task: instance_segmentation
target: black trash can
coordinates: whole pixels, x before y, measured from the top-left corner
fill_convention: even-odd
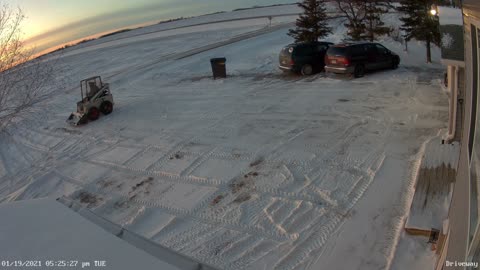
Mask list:
[[[214,79],[221,78],[226,78],[226,58],[212,58],[210,61],[211,63],[213,75]]]

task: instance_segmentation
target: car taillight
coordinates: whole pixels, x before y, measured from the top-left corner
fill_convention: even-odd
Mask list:
[[[344,58],[344,62],[343,60],[345,66],[349,66],[350,64],[350,62],[348,58]]]
[[[293,59],[291,59],[290,64],[291,66],[295,65],[295,63]]]

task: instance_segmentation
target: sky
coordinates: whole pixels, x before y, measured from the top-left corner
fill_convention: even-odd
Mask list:
[[[21,8],[26,17],[22,24],[23,37],[28,45],[36,47],[36,51],[42,51],[46,49],[94,35],[101,34],[125,28],[147,24],[152,24],[159,21],[181,17],[195,16],[220,11],[228,11],[238,8],[249,7],[257,5],[266,5],[296,2],[292,0],[0,0],[0,3],[5,3],[11,8],[17,7]]]

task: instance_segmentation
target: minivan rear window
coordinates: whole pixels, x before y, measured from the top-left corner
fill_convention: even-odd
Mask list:
[[[328,55],[335,56],[345,56],[346,54],[347,48],[345,47],[330,47],[327,52]]]

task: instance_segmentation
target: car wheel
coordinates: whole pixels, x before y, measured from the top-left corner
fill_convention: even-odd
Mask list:
[[[364,65],[358,64],[360,65],[356,65],[354,71],[354,77],[357,78],[363,77],[365,73],[365,69]]]
[[[100,114],[100,112],[98,108],[94,107],[93,107],[89,109],[88,114],[88,118],[90,121],[94,121],[98,119]]]
[[[312,65],[308,64],[304,65],[303,65],[301,69],[301,74],[305,76],[308,76],[313,74],[313,69]]]
[[[109,101],[106,101],[102,102],[102,103],[100,107],[100,111],[105,115],[106,115],[110,114],[113,110],[113,104]]]
[[[399,61],[397,59],[393,58],[392,57],[391,69],[397,69],[399,64]]]

